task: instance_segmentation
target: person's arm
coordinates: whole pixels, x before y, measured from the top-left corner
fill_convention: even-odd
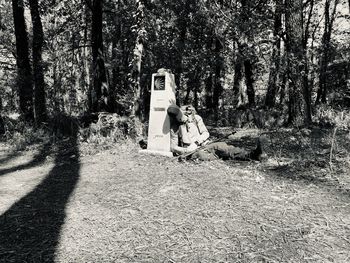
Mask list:
[[[179,141],[178,132],[175,132],[172,128],[170,131],[170,142],[171,152],[176,153],[174,154],[180,155],[193,151],[197,148],[197,145],[193,144],[187,147],[183,147],[179,146]]]
[[[200,134],[196,140],[199,145],[200,145],[208,139],[210,135],[204,123],[202,118],[198,115],[196,115],[197,129],[198,127],[199,133]]]

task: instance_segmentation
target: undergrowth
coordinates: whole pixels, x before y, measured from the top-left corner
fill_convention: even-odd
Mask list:
[[[32,125],[25,124],[20,118],[15,118],[5,117],[3,118],[4,124],[4,132],[0,139],[8,144],[14,150],[23,150],[27,149],[30,145],[40,144],[48,142],[50,139],[50,134],[48,129],[44,126],[40,128],[36,128]]]
[[[143,134],[144,127],[142,123],[134,118],[130,118],[116,114],[106,113],[99,113],[97,122],[92,122],[88,127],[80,129],[80,137],[81,141],[83,141],[99,145],[112,145],[118,142],[129,140],[136,139]]]
[[[331,127],[335,128],[335,127],[347,130],[350,130],[350,109],[338,109],[334,108],[329,105],[320,105],[316,110],[314,118],[314,122],[318,124],[322,127],[327,127],[331,128]]]
[[[51,117],[47,123],[39,128],[25,122],[19,118],[4,117],[4,132],[0,139],[8,144],[12,150],[24,150],[33,145],[49,142],[56,143],[63,139],[76,136],[79,142],[91,144],[94,147],[98,147],[102,149],[110,148],[120,143],[128,143],[135,142],[139,137],[144,135],[145,127],[141,122],[136,119],[120,116],[116,114],[106,113],[102,112],[95,116],[73,117],[63,114],[57,114]]]

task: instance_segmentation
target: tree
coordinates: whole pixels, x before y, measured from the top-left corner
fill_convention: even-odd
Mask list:
[[[44,72],[42,54],[43,51],[44,37],[43,29],[40,15],[39,8],[38,0],[29,0],[32,21],[33,29],[33,44],[32,48],[33,64],[33,72],[35,89],[34,90],[35,121],[38,126],[47,120],[46,105],[45,83],[44,78]]]
[[[280,80],[280,75],[281,53],[281,46],[282,22],[283,0],[275,0],[274,28],[274,39],[272,55],[271,60],[270,72],[269,76],[268,89],[266,95],[265,102],[265,106],[271,108],[275,105],[277,92]]]
[[[142,93],[140,80],[141,74],[142,58],[144,54],[144,45],[146,37],[146,31],[144,23],[145,13],[145,6],[143,0],[136,0],[136,7],[137,7],[135,16],[136,20],[135,28],[136,32],[136,37],[134,49],[133,53],[132,68],[132,77],[131,81],[133,98],[133,103],[132,108],[131,115],[135,116],[140,119],[141,115],[141,103],[142,105],[141,92]]]
[[[16,42],[16,52],[17,74],[17,81],[19,98],[20,110],[23,115],[25,121],[34,121],[33,100],[33,92],[32,79],[31,66],[29,58],[28,38],[27,33],[25,20],[24,15],[24,9],[23,2],[19,0],[13,0],[12,4],[14,25]]]
[[[176,64],[174,65],[175,71],[175,83],[179,89],[183,88],[181,81],[181,76],[183,73],[183,61],[186,41],[188,28],[190,22],[189,19],[189,15],[193,9],[193,6],[195,2],[194,0],[180,0],[182,1],[172,3],[172,7],[176,16],[176,21],[175,21],[177,33],[175,44],[176,55],[174,59]],[[177,99],[179,101],[179,95]]]
[[[104,59],[103,30],[102,32],[103,24],[102,16],[103,14],[102,10],[103,4],[103,0],[93,0],[91,5],[92,13],[91,39],[92,49],[93,86],[90,95],[90,110],[93,112],[98,112],[102,110],[109,111],[107,97],[108,99],[108,89],[106,71]]]
[[[328,91],[327,82],[327,68],[330,61],[331,38],[333,27],[334,22],[336,17],[336,11],[339,0],[334,0],[333,9],[331,13],[331,4],[332,0],[326,0],[324,10],[324,32],[322,37],[321,50],[320,68],[319,75],[319,88],[317,92],[316,103],[317,105],[321,100],[322,104],[327,102],[327,89]]]
[[[266,3],[259,7],[259,5],[254,5],[253,3],[246,0],[240,0],[241,7],[238,10],[237,20],[240,22],[234,24],[235,30],[233,39],[236,43],[236,53],[234,70],[235,74],[233,87],[234,95],[234,106],[238,107],[240,103],[243,103],[243,99],[246,95],[249,107],[255,107],[255,89],[254,84],[255,80],[254,75],[254,71],[256,60],[256,52],[254,49],[254,43],[260,34],[257,21],[254,21],[255,17],[257,20],[262,15],[259,13],[264,13],[266,9]],[[242,85],[243,77],[245,80],[246,90],[246,94],[243,93]]]
[[[303,49],[303,4],[302,0],[286,0],[285,4],[286,8],[286,43],[287,59],[289,83],[289,110],[288,123],[295,126],[301,126],[308,125],[311,121],[310,102],[308,98],[309,94],[307,88],[304,84],[305,64],[305,53]]]
[[[219,100],[222,94],[223,90],[222,83],[221,85],[221,80],[223,68],[223,60],[221,56],[221,52],[223,48],[223,47],[218,36],[215,36],[215,40],[214,41],[215,45],[214,50],[214,55],[215,63],[214,61],[215,66],[214,67],[213,82],[214,86],[213,93],[213,108],[214,112],[215,120],[218,121],[219,115],[218,116],[219,108]]]

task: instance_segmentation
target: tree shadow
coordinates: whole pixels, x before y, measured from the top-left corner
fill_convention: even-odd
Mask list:
[[[40,164],[44,162],[49,153],[50,153],[51,143],[45,143],[40,149],[39,151],[33,158],[30,162],[13,167],[0,170],[0,176],[13,172],[26,169],[31,168]],[[13,158],[17,157],[19,154],[20,153],[16,154],[16,152],[12,154],[11,154],[6,158],[7,160],[8,161]]]
[[[4,214],[0,216],[0,262],[54,262],[55,251],[59,241],[60,232],[65,220],[65,208],[76,185],[79,177],[80,164],[79,163],[79,153],[76,134],[73,139],[59,145],[59,149],[55,159],[55,165],[45,179],[32,191],[10,207]],[[30,166],[27,164],[23,169]]]
[[[21,155],[21,152],[19,151],[14,151],[8,154],[4,157],[0,159],[0,165],[4,165],[5,164],[11,160],[16,158]]]

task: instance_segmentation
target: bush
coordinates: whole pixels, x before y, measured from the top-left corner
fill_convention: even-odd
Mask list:
[[[46,142],[50,140],[50,135],[47,129],[41,128],[35,128],[29,124],[25,125],[24,122],[17,122],[10,119],[6,117],[5,126],[5,133],[4,137],[6,142],[12,147],[16,150],[25,150],[29,146],[35,144],[42,143]]]
[[[322,127],[329,128],[336,127],[344,129],[350,129],[350,110],[346,109],[335,109],[328,105],[320,105],[317,109],[315,114],[314,121],[320,125]]]
[[[85,128],[81,128],[80,132],[81,140],[84,141],[99,144],[110,144],[122,141],[128,139],[128,138],[137,139],[137,137],[143,133],[143,124],[133,118],[124,117],[114,113],[107,113],[103,112],[98,114],[97,123],[92,122],[89,126]]]

